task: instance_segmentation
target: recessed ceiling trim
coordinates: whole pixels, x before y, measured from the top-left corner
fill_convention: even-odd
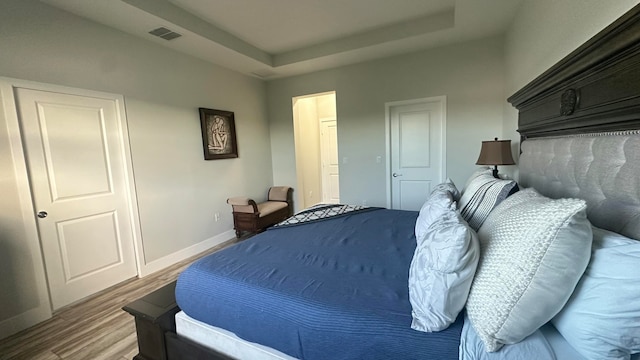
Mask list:
[[[270,54],[209,23],[166,0],[121,0],[121,1],[157,17],[170,22],[203,37],[273,68],[314,59],[406,38],[435,32],[441,30],[453,28],[455,24],[455,9],[451,8],[437,14],[434,14],[368,31],[278,54]]]
[[[317,0],[234,0],[230,1],[204,0],[39,0],[47,4],[171,49],[253,77],[269,80],[338,67],[381,58],[499,35],[508,28],[522,0],[410,0],[402,1],[402,7],[387,0],[322,0],[320,5]],[[147,31],[159,26],[165,26],[184,35],[177,41],[163,41],[148,35]],[[448,9],[455,6],[455,26],[446,29],[439,21],[446,21],[435,16]],[[377,12],[366,22],[358,15],[370,8]],[[335,27],[341,31],[330,31],[321,36],[314,36],[318,30]],[[290,18],[291,5],[301,13],[301,18]],[[267,46],[277,46],[285,51],[266,51]],[[279,41],[271,41],[274,34],[283,34]],[[351,21],[341,21],[336,25],[336,19],[345,19],[345,12]],[[423,19],[406,18],[410,12]],[[377,35],[367,35],[367,31],[373,31]],[[318,9],[323,10],[319,15],[313,12]],[[259,39],[255,43],[247,39]],[[435,14],[430,17],[423,14]]]
[[[182,9],[165,0],[120,0],[123,2],[192,32],[260,62],[266,65],[272,66],[272,56],[258,48],[217,27]]]
[[[427,34],[442,30],[453,28],[455,24],[455,13],[454,8],[439,13],[418,18],[413,20],[391,25],[319,44],[314,45],[278,54],[273,55],[273,66],[277,67],[331,55],[375,45],[407,38],[409,37]]]
[[[251,74],[262,79],[266,79],[276,75],[276,73],[270,70],[266,69],[259,69],[261,70],[252,71]]]

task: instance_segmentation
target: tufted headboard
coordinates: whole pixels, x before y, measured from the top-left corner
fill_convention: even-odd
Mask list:
[[[522,143],[522,154],[520,158],[520,184],[525,187],[533,187],[544,195],[555,198],[564,197],[582,198],[586,200],[588,216],[593,225],[613,231],[640,240],[640,132],[633,132],[529,139]]]
[[[508,99],[519,111],[518,130],[521,135],[521,154],[519,162],[520,186],[532,187],[548,197],[575,197],[587,200],[589,220],[596,226],[620,233],[631,238],[640,239],[640,4]]]

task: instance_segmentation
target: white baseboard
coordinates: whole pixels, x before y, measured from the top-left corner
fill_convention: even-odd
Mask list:
[[[227,231],[177,252],[145,264],[140,269],[140,277],[143,277],[165,268],[190,257],[203,252],[215,246],[231,239],[236,236],[234,230]],[[0,339],[6,338],[18,332],[51,318],[52,315],[49,303],[41,303],[38,307],[4,320],[0,321]]]
[[[144,277],[155,272],[163,269],[176,263],[203,252],[236,236],[234,230],[229,230],[227,231],[198,243],[189,247],[156,260],[141,265],[139,270],[140,272],[139,276]]]
[[[12,335],[20,331],[30,327],[48,319],[52,316],[49,304],[41,304],[40,306],[7,319],[0,321],[0,339],[3,339]]]

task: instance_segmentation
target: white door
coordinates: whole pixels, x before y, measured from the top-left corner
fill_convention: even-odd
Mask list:
[[[444,153],[445,109],[445,97],[438,97],[415,102],[388,104],[390,140],[390,161],[391,205],[392,209],[413,210],[419,210],[429,194],[433,185],[437,184],[443,180],[445,159]]]
[[[125,124],[120,100],[116,98],[99,98],[19,88],[15,92],[22,130],[35,209],[38,214],[38,226],[53,309],[57,309],[132,277],[137,274],[133,241],[133,232],[126,171],[125,145],[122,128]]]
[[[337,204],[340,202],[339,185],[339,170],[338,155],[337,132],[337,122],[334,118],[330,120],[321,120],[320,124],[321,128],[321,147],[322,177],[323,203]]]

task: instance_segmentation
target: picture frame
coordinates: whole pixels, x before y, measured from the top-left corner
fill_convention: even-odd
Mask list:
[[[230,111],[203,108],[199,108],[204,155],[204,160],[212,160],[234,158],[238,158],[238,151],[236,135],[234,113]]]

